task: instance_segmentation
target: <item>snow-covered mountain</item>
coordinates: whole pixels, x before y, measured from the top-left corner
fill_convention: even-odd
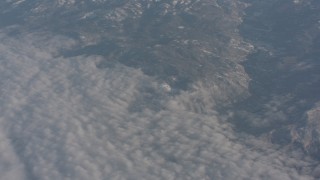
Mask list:
[[[97,66],[104,67],[115,62],[142,69],[144,73],[154,76],[161,81],[165,81],[177,89],[181,88],[185,90],[192,87],[191,82],[206,78],[205,86],[215,87],[216,91],[221,91],[219,87],[228,87],[229,94],[214,97],[221,99],[220,103],[228,102],[242,94],[246,94],[244,87],[248,84],[248,78],[239,64],[254,47],[250,44],[243,42],[236,31],[237,27],[241,22],[242,10],[248,5],[235,1],[227,1],[219,2],[210,0],[202,1],[195,0],[167,1],[140,0],[126,1],[112,1],[8,1],[1,6],[9,10],[3,13],[6,17],[11,13],[17,13],[16,17],[21,24],[17,29],[26,29],[26,31],[47,31],[75,37],[79,42],[78,47],[68,50],[62,50],[63,56],[73,56],[83,54],[91,54],[102,55],[106,58]],[[228,81],[222,81],[218,79],[225,79]],[[222,84],[216,86],[216,83]]]
[[[319,68],[318,64],[320,6],[317,0],[256,1],[252,0],[40,0],[5,0],[0,2],[0,138],[0,179],[279,179],[311,179],[319,177],[320,128],[319,123]]]

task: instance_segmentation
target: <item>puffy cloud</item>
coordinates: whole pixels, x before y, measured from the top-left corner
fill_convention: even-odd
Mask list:
[[[99,69],[95,66],[103,57],[93,56],[81,56],[70,58],[58,57],[59,47],[70,48],[76,43],[72,40],[64,37],[31,35],[23,35],[18,40],[1,34],[0,55],[1,117],[0,172],[6,172],[7,179],[147,179],[294,179],[312,179],[297,170],[308,166],[313,162],[297,152],[293,154],[287,153],[286,149],[274,146],[248,135],[235,132],[232,125],[225,122],[223,117],[211,110],[215,102],[214,93],[210,93],[210,87],[196,82],[193,89],[173,96],[159,88],[162,82],[158,82],[153,78],[145,75],[140,70],[116,64],[113,68]],[[195,97],[209,100],[197,104]],[[149,100],[155,102],[149,102],[145,107],[139,104]],[[160,109],[148,108],[152,103]],[[140,106],[139,110],[131,111],[134,106]],[[226,96],[220,89],[221,96]]]
[[[1,128],[0,141],[0,167],[1,179],[21,179],[25,178],[24,165],[24,164],[20,162],[18,157],[16,156],[15,151],[10,141],[3,132]]]

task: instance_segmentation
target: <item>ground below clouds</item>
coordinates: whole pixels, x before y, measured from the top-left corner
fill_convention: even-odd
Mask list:
[[[71,58],[58,57],[59,47],[69,48],[77,43],[71,39],[58,36],[22,35],[18,38],[12,38],[3,33],[0,36],[1,41],[0,48],[1,55],[0,68],[1,103],[0,164],[1,179],[139,179],[275,179],[313,179],[307,174],[311,173],[310,166],[314,166],[313,162],[298,152],[288,154],[285,148],[273,146],[251,136],[234,132],[232,125],[225,122],[225,118],[217,113],[209,110],[205,113],[198,113],[188,106],[196,91],[201,91],[201,96],[210,96],[204,86],[195,85],[194,90],[174,96],[167,95],[159,89],[162,83],[144,74],[140,70],[117,64],[111,68],[99,69],[95,66],[103,57],[95,56],[78,56]],[[138,111],[132,112],[129,107],[136,103],[136,97],[143,96],[141,90],[146,84],[164,98],[160,103],[164,107],[157,110],[142,108]],[[205,107],[211,107],[209,103],[215,102],[203,102]]]

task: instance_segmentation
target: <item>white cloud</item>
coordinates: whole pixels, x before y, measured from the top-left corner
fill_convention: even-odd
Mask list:
[[[0,34],[0,58],[1,114],[0,118],[1,130],[0,150],[7,156],[0,155],[0,172],[4,171],[2,167],[8,167],[6,177],[15,176],[13,179],[120,179],[263,179],[312,179],[301,172],[297,172],[296,167],[307,167],[311,161],[300,156],[287,153],[285,149],[279,149],[251,136],[234,132],[232,125],[225,122],[218,114],[211,110],[215,102],[214,94],[208,92],[209,87],[197,82],[192,92],[187,91],[174,97],[163,94],[162,110],[154,111],[144,107],[140,111],[130,112],[128,107],[135,105],[137,97],[141,96],[141,90],[144,85],[155,89],[160,86],[153,78],[145,75],[139,70],[118,65],[111,69],[97,69],[95,65],[102,58],[95,56],[82,56],[71,58],[56,57],[59,47],[64,45],[68,48],[74,45],[75,41],[63,37],[30,35],[15,39],[9,38],[4,34]],[[193,104],[196,97],[202,99],[200,104]],[[221,90],[217,90],[221,96],[227,96]]]
[[[9,139],[3,134],[3,130],[1,128],[0,130],[0,169],[1,179],[21,179],[25,178],[24,167],[24,165],[20,162],[18,157],[15,155],[15,151],[11,144]]]

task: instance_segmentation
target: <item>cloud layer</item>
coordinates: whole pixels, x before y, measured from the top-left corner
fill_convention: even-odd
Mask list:
[[[225,122],[225,118],[210,110],[215,102],[207,86],[196,83],[193,90],[187,91],[173,97],[160,88],[161,84],[151,77],[144,75],[140,70],[116,64],[113,68],[99,69],[95,65],[103,59],[97,56],[81,56],[70,58],[58,57],[59,48],[71,48],[77,42],[62,36],[22,35],[18,38],[12,38],[3,33],[0,36],[0,81],[1,91],[0,167],[1,179],[93,179],[232,179],[312,179],[307,174],[311,161],[298,152],[290,154],[283,148],[273,146],[253,137],[235,132],[232,125]],[[139,105],[156,94],[158,98],[150,98],[159,109],[155,110]],[[198,105],[194,99],[197,95],[214,101],[202,101]],[[140,106],[139,111],[130,111],[133,106]],[[144,97],[143,101],[138,101],[139,97]],[[220,89],[221,96],[225,95]]]

